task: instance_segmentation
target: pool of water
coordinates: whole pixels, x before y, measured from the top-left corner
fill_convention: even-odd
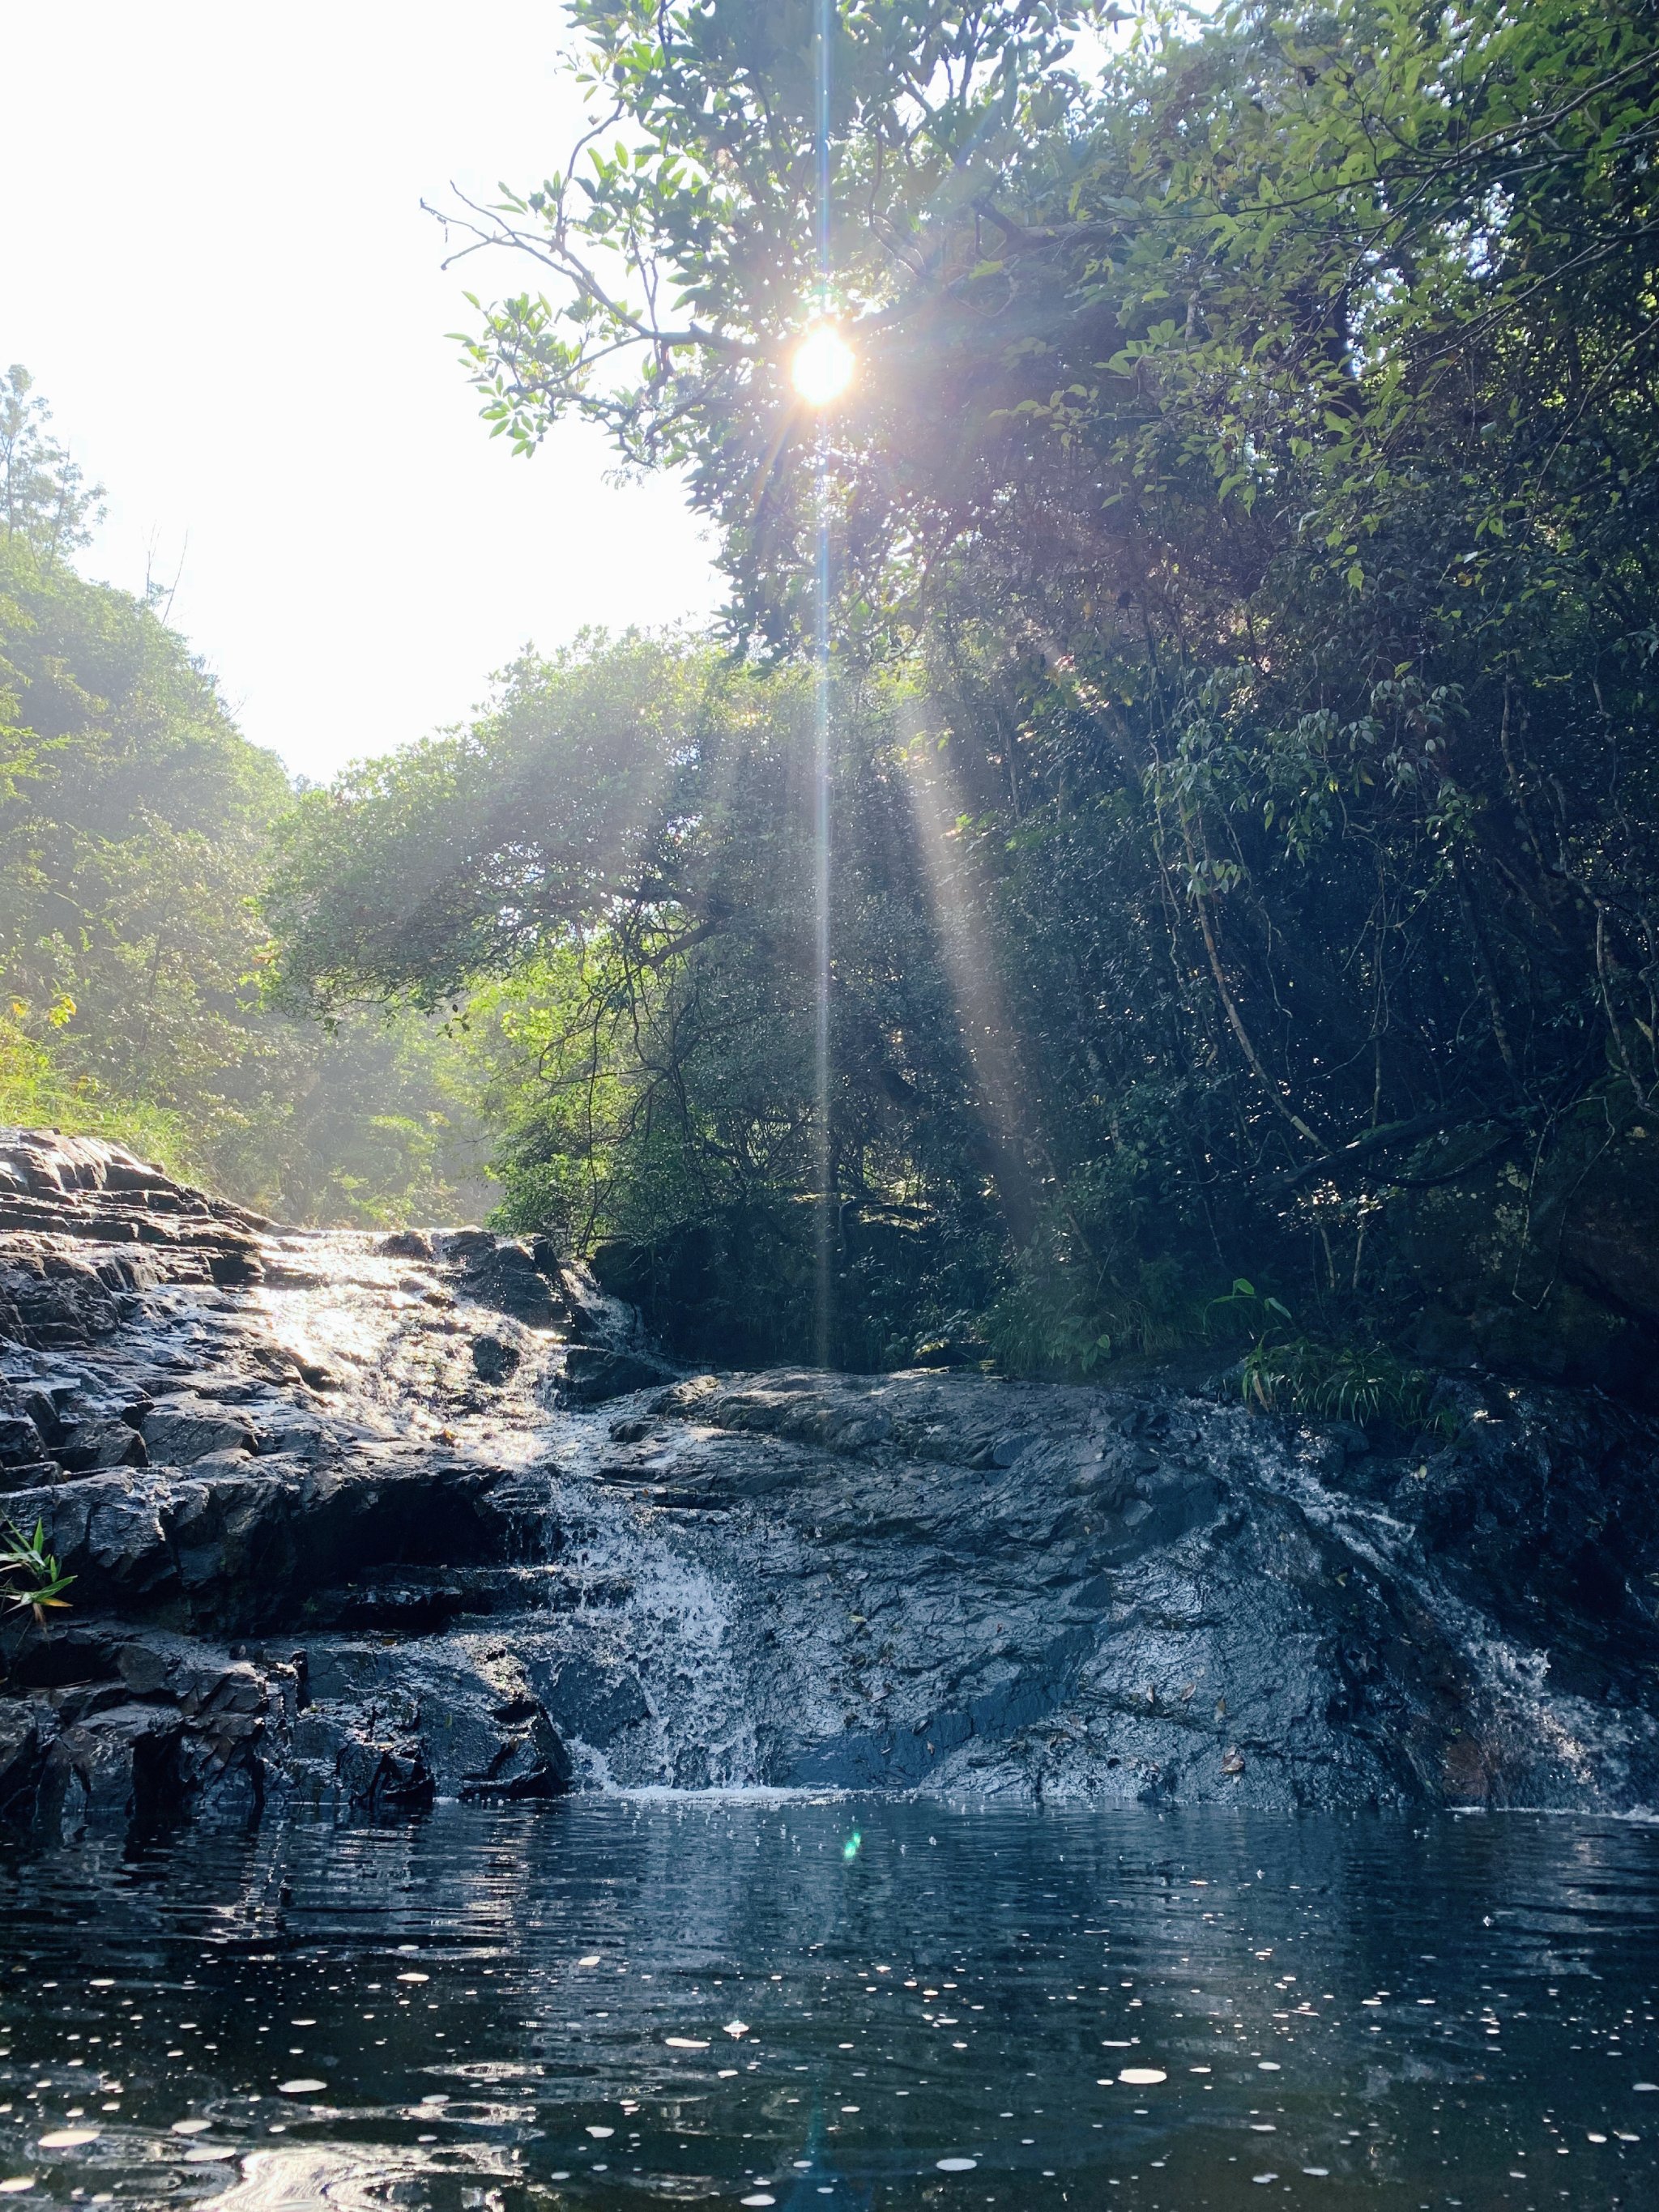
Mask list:
[[[25,2204],[222,2203],[231,2208],[635,2206],[651,2199],[839,2212],[854,2206],[1054,2208],[1351,2207],[1659,2207],[1659,1832],[1623,1823],[1521,1816],[1352,1822],[1140,1811],[1079,1813],[750,1798],[572,1802],[537,1811],[448,1808],[395,1830],[301,1825],[0,1861],[0,2192]]]

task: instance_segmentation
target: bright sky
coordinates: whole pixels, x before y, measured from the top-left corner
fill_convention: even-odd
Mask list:
[[[0,363],[21,361],[53,406],[55,431],[111,495],[108,522],[82,562],[89,574],[142,591],[148,564],[169,584],[184,562],[171,617],[215,672],[245,732],[312,778],[465,715],[522,642],[553,647],[586,624],[658,623],[708,613],[723,596],[702,537],[672,482],[607,485],[605,448],[580,425],[564,425],[529,464],[489,441],[447,337],[469,317],[460,294],[520,289],[532,274],[506,259],[441,272],[441,234],[418,202],[536,181],[561,159],[577,108],[557,64],[562,13],[553,0],[500,0],[477,13],[428,0],[289,0],[280,9],[206,0],[47,0],[7,10],[5,121],[0,147]]]

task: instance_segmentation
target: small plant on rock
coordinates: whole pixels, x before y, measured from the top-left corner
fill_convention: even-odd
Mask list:
[[[1374,1343],[1332,1340],[1299,1331],[1288,1308],[1274,1297],[1260,1295],[1248,1280],[1240,1277],[1227,1297],[1212,1302],[1211,1315],[1231,1322],[1242,1317],[1255,1332],[1237,1371],[1245,1402],[1255,1409],[1322,1419],[1340,1419],[1366,1429],[1379,1424],[1413,1431],[1430,1427],[1449,1435],[1456,1428],[1455,1413],[1434,1404],[1435,1378]]]
[[[1453,1417],[1431,1405],[1435,1378],[1405,1364],[1383,1347],[1290,1335],[1259,1340],[1244,1356],[1239,1377],[1246,1401],[1261,1409],[1296,1413],[1317,1419],[1346,1420],[1363,1428],[1381,1423],[1405,1431],[1446,1427]]]
[[[76,1578],[62,1573],[57,1557],[46,1550],[44,1523],[38,1520],[32,1535],[27,1535],[0,1515],[0,1585],[3,1585],[3,1601],[8,1613],[24,1617],[26,1634],[29,1620],[44,1632],[50,1612],[69,1607],[64,1594]]]

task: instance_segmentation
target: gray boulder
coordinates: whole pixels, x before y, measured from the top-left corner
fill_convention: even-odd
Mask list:
[[[79,1474],[128,1466],[141,1467],[149,1462],[144,1437],[136,1428],[115,1416],[96,1415],[65,1425],[53,1451],[64,1468]]]
[[[46,1455],[44,1440],[34,1420],[27,1413],[0,1412],[0,1468],[26,1467],[44,1461]]]
[[[593,1406],[635,1391],[660,1385],[672,1378],[673,1370],[664,1363],[645,1353],[612,1350],[599,1346],[576,1346],[567,1354],[562,1382],[562,1395],[574,1406]]]
[[[471,1349],[472,1364],[480,1379],[487,1383],[500,1384],[509,1379],[520,1364],[521,1355],[515,1347],[498,1338],[481,1337],[474,1340]]]
[[[142,1433],[150,1458],[158,1464],[185,1467],[211,1454],[234,1451],[253,1454],[258,1449],[258,1435],[252,1424],[223,1407],[198,1397],[185,1396],[160,1401],[142,1418]]]
[[[530,1246],[514,1240],[492,1238],[488,1249],[472,1251],[457,1285],[459,1294],[468,1301],[491,1308],[530,1327],[551,1328],[563,1317],[564,1306],[538,1268]]]

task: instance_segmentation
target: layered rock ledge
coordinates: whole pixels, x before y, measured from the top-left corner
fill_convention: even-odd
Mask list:
[[[570,1787],[895,1788],[1057,1799],[1340,1808],[1450,1802],[1627,1810],[1659,1802],[1659,1425],[1595,1395],[1462,1380],[1456,1434],[1378,1444],[1342,1424],[1308,1429],[1250,1413],[1225,1390],[1037,1387],[975,1374],[679,1376],[641,1341],[635,1320],[550,1248],[474,1231],[374,1235],[289,1231],[176,1184],[115,1146],[0,1131],[0,1511],[58,1555],[71,1607],[41,1626],[15,1608],[0,1629],[0,1822],[50,1842],[97,1824],[253,1817],[296,1801],[384,1819],[434,1800],[554,1797]]]

